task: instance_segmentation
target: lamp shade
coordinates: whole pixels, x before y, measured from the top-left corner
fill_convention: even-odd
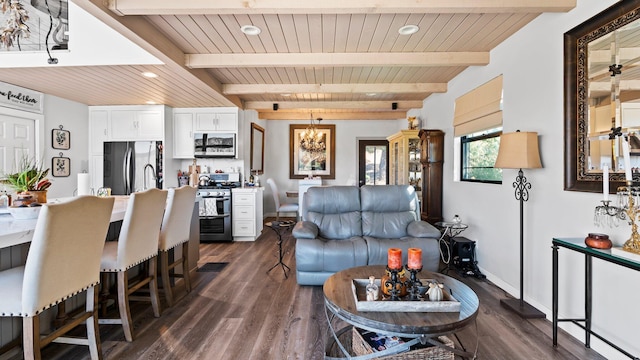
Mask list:
[[[498,155],[494,167],[499,168],[526,169],[542,167],[539,154],[538,139],[538,134],[535,132],[523,132],[517,131],[517,132],[502,134],[500,137],[500,143]]]

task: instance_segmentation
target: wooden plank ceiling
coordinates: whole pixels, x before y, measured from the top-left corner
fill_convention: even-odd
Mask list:
[[[468,67],[489,64],[489,51],[543,12],[565,12],[575,7],[576,0],[435,0],[429,1],[399,0],[391,1],[351,0],[304,1],[300,0],[110,0],[78,0],[74,2],[164,62],[164,66],[49,67],[22,69],[0,69],[0,78],[4,81],[91,105],[160,103],[175,107],[232,106],[258,110],[262,119],[308,119],[310,115],[341,119],[403,118],[409,108],[420,108],[423,100],[433,93],[446,92],[448,81]],[[240,30],[244,24],[260,27],[261,33],[251,37]],[[406,25],[417,25],[420,30],[410,35],[400,35],[398,29]],[[141,71],[152,71],[160,75],[154,80],[141,77]],[[392,103],[397,103],[397,110],[392,110]]]

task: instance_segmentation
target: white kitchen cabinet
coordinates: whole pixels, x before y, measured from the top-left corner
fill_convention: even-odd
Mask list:
[[[109,140],[110,136],[109,131],[109,112],[106,110],[91,110],[89,118],[89,138],[90,154],[103,154],[103,143]]]
[[[214,108],[179,108],[173,109],[173,138],[174,142],[173,151],[173,157],[179,159],[192,159],[194,156],[194,133],[201,132],[209,132],[232,133],[237,134],[238,130],[238,117],[239,113],[238,108],[230,107],[218,107]]]
[[[235,241],[255,241],[262,231],[263,227],[263,194],[264,188],[258,187],[250,187],[248,188],[236,188],[232,189],[232,234]]]
[[[117,110],[113,109],[111,113],[110,125],[111,137],[114,140],[162,140],[164,133],[164,118],[162,110],[140,110],[136,109],[126,110]]]
[[[99,188],[103,186],[103,179],[104,171],[103,167],[104,159],[103,155],[91,155],[90,158],[90,165],[89,163],[90,168],[89,172],[91,188],[94,194]]]
[[[194,114],[190,112],[186,112],[186,113],[175,111],[173,118],[174,119],[173,126],[173,136],[174,140],[173,155],[174,158],[185,159],[192,159],[194,156],[194,138],[193,134]]]
[[[194,130],[200,132],[230,132],[234,133],[238,131],[238,113],[237,109],[228,110],[224,111],[225,110],[210,109],[212,110],[201,110],[195,114]]]
[[[172,122],[170,108],[163,105],[125,105],[121,106],[89,106],[89,172],[91,179],[91,187],[95,190],[103,185],[103,161],[104,143],[112,141],[163,141],[166,152],[174,150],[166,147],[167,142],[164,136],[165,132],[165,117],[168,125]],[[167,170],[167,156],[163,157],[162,169]],[[167,133],[171,133],[171,127],[167,127]]]

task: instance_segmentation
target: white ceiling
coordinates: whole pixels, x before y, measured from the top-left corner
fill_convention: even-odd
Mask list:
[[[489,51],[543,12],[565,12],[575,7],[576,0],[396,0],[392,1],[348,0],[303,1],[299,0],[110,0],[76,0],[75,3],[160,60],[164,65],[81,66],[77,67],[53,66],[0,69],[0,80],[91,105],[140,104],[150,101],[175,107],[235,106],[258,110],[263,119],[308,119],[310,110],[327,119],[350,119],[403,118],[408,109],[422,107],[422,100],[434,93],[447,91],[447,82],[469,66],[481,66],[489,63]],[[413,35],[399,35],[398,28],[408,24],[415,24],[421,29]],[[258,26],[262,31],[258,36],[247,36],[239,28],[246,24]],[[148,80],[139,74],[143,71],[154,71],[160,77]],[[278,103],[278,112],[273,111],[273,103]],[[392,110],[392,103],[397,103],[397,110]]]

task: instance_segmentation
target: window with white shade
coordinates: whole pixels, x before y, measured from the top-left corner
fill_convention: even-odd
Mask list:
[[[453,126],[454,124],[454,136],[459,140],[454,143],[459,144],[459,157],[455,160],[460,174],[454,178],[464,181],[495,183],[502,183],[502,171],[493,167],[497,156],[500,142],[499,137],[502,132],[502,75],[501,75],[480,86],[456,99]]]
[[[468,135],[461,137],[461,159],[460,180],[465,181],[495,183],[502,183],[502,170],[494,167],[498,152],[500,143],[500,136],[502,128],[498,128]]]

